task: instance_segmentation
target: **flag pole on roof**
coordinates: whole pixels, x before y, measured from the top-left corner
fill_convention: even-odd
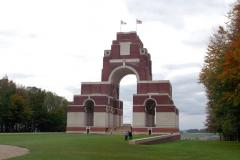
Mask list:
[[[125,21],[121,20],[120,23],[120,33],[121,31],[122,27],[121,29],[122,25],[126,25],[127,23]]]
[[[142,21],[138,19],[136,19],[136,33],[137,31],[137,26],[138,24],[142,24]]]

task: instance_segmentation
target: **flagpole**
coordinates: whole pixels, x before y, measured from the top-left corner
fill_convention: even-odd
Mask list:
[[[137,26],[138,24],[142,24],[142,21],[138,19],[136,19],[136,34],[137,32]]]
[[[137,32],[137,20],[136,22],[136,34]]]
[[[120,32],[122,32],[122,25],[126,25],[127,23],[121,20],[120,23]]]

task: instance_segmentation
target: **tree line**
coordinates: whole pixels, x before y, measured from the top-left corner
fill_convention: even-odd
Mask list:
[[[48,131],[65,131],[66,123],[66,110],[68,103],[66,99],[55,94],[35,87],[25,87],[16,85],[13,81],[9,80],[8,77],[3,77],[5,78],[0,79],[0,132],[25,132]]]
[[[228,13],[228,21],[225,27],[220,26],[217,32],[212,36],[208,46],[207,54],[204,65],[200,74],[200,82],[203,83],[206,89],[208,98],[207,111],[208,113],[206,125],[210,131],[217,132],[221,134],[225,140],[236,140],[240,141],[240,1],[238,0],[233,6],[232,10]]]

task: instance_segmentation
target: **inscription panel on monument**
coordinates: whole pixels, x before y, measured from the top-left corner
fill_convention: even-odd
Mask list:
[[[130,55],[130,48],[131,42],[120,42],[120,55]]]

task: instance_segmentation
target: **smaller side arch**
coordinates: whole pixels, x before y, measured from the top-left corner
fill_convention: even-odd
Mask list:
[[[157,102],[155,98],[148,98],[146,99],[145,99],[144,103],[143,103],[146,110],[146,102],[150,100],[153,100],[157,106]]]
[[[84,101],[85,118],[85,126],[94,126],[94,113],[95,103],[92,99],[88,99]]]
[[[95,99],[89,98],[88,98],[84,100],[83,103],[84,108],[87,101],[92,101],[94,104],[95,107],[96,103],[94,100]]]
[[[145,118],[146,122],[145,123],[146,127],[155,127],[155,123],[156,109],[156,104],[157,106],[156,100],[155,100],[151,98],[150,98],[144,101],[146,102],[144,104],[145,108]]]

